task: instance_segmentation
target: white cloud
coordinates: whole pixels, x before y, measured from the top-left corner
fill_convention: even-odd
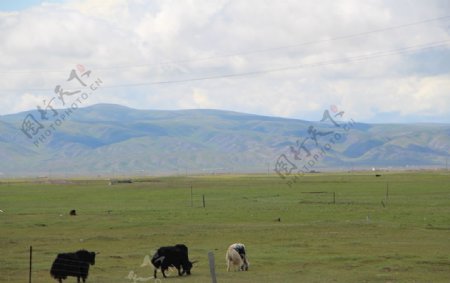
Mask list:
[[[208,109],[215,108],[218,106],[213,102],[212,102],[208,95],[204,90],[200,89],[194,88],[189,96],[181,97],[177,99],[178,103],[177,102],[178,107],[185,109]]]
[[[412,100],[413,98],[412,109],[404,114],[415,113],[419,113],[423,115],[443,115],[447,114],[450,107],[450,98],[449,94],[450,88],[450,81],[448,76],[438,76],[434,77],[428,77],[422,78],[417,81],[414,86]]]
[[[105,88],[89,99],[89,103],[119,103],[138,108],[169,109],[184,108],[218,108],[252,113],[309,119],[317,119],[323,109],[332,104],[339,105],[359,121],[377,121],[378,116],[385,112],[394,113],[399,118],[408,116],[416,121],[432,116],[434,120],[450,122],[448,113],[449,67],[434,68],[431,63],[422,68],[427,60],[449,61],[449,44],[437,50],[422,50],[419,57],[406,52],[356,62],[353,58],[339,64],[322,64],[338,59],[369,55],[381,50],[390,50],[442,40],[449,40],[448,19],[340,39],[331,39],[442,16],[449,7],[447,1],[436,0],[410,5],[410,1],[365,1],[351,0],[339,1],[323,0],[319,4],[308,1],[288,0],[284,1],[188,0],[131,1],[73,0],[63,4],[42,5],[18,12],[0,12],[0,37],[5,41],[0,47],[0,95],[8,102],[0,105],[0,114],[4,114],[34,108],[43,96],[51,99],[54,86],[65,81],[71,69],[77,64],[84,64],[105,81]],[[281,68],[289,66],[304,66],[298,69],[243,77],[193,81],[185,83],[115,88],[111,86],[146,82],[173,81]],[[50,89],[48,92],[26,91],[30,89]]]
[[[12,107],[12,112],[19,112],[24,110],[22,109],[35,109],[37,105],[44,105],[44,103],[48,103],[49,102],[45,95],[37,95],[29,93],[24,93]]]

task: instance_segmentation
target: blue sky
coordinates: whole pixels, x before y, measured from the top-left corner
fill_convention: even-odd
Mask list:
[[[0,2],[0,11],[18,11],[26,9],[34,6],[39,5],[45,2],[46,3],[62,3],[66,1],[59,0],[61,1],[55,0],[45,0],[47,1],[39,0],[3,0],[1,1]]]
[[[355,120],[363,122],[429,122],[450,123],[450,1],[438,0],[412,3],[407,0],[392,1],[324,0],[319,2],[291,0],[266,2],[253,0],[198,0],[194,1],[174,0],[139,1],[135,0],[71,0],[67,1],[0,1],[0,37],[5,41],[0,47],[0,95],[3,99],[0,105],[0,115],[19,112],[43,106],[44,101],[52,101],[54,108],[62,107],[55,98],[54,87],[65,83],[71,70],[81,64],[104,81],[104,88],[84,102],[84,106],[100,103],[114,103],[141,109],[169,109],[212,108],[317,121],[323,110],[332,105],[337,105]]]

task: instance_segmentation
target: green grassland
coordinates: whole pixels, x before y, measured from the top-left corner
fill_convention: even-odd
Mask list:
[[[49,275],[50,266],[57,253],[73,251],[83,248],[97,252],[96,265],[91,268],[88,282],[210,282],[207,253],[212,250],[215,255],[218,282],[450,282],[450,176],[445,172],[410,172],[406,173],[383,173],[380,178],[370,173],[338,174],[311,174],[300,177],[297,183],[290,187],[277,176],[256,175],[173,177],[140,179],[130,184],[109,185],[107,180],[71,180],[49,183],[30,180],[3,180],[0,184],[0,226],[0,282],[28,282],[29,246],[33,246],[33,283],[56,282]],[[140,279],[152,276],[152,268],[148,266],[140,267],[146,255],[151,255],[159,246],[185,243],[189,248],[191,260],[198,260],[189,277],[179,277],[170,271],[171,277],[160,281],[132,279],[126,278],[132,270]],[[249,272],[227,272],[224,257],[227,246],[235,242],[246,243],[250,266]],[[78,216],[68,216],[70,209],[77,209]],[[72,276],[65,282],[77,282]],[[207,207],[201,203],[204,194]]]

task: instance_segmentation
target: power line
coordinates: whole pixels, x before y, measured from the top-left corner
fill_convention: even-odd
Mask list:
[[[189,82],[198,81],[218,79],[251,76],[279,72],[312,67],[317,67],[336,64],[350,63],[355,62],[367,60],[375,58],[405,53],[409,51],[418,51],[433,48],[444,46],[446,42],[450,42],[450,40],[445,40],[447,41],[442,41],[438,44],[430,45],[423,47],[419,48],[413,46],[402,48],[386,51],[382,51],[370,54],[371,55],[363,55],[345,58],[326,61],[315,63],[292,66],[276,68],[273,69],[259,70],[241,73],[230,74],[200,77],[196,78],[176,80],[160,81],[150,82],[146,83],[126,84],[107,87],[106,85],[104,88],[111,88],[126,87],[141,86],[154,85],[169,84]]]
[[[434,18],[432,18],[400,25],[377,29],[369,31],[334,37],[327,39],[318,40],[270,48],[255,50],[245,51],[200,58],[195,59],[195,58],[176,60],[156,63],[141,64],[121,65],[105,67],[91,67],[96,70],[107,70],[122,69],[169,65],[203,61],[207,61],[217,59],[233,57],[233,56],[248,55],[271,52],[276,51],[317,44],[353,38],[388,31],[419,25],[442,20],[450,19],[450,15]],[[40,70],[22,70],[0,71],[0,74],[12,74],[35,73],[60,73],[67,72],[67,70],[57,70],[44,69]]]
[[[287,71],[305,68],[318,67],[337,64],[342,64],[358,62],[382,57],[420,51],[435,48],[446,46],[450,41],[450,40],[444,40],[442,41],[432,42],[430,43],[410,46],[394,49],[375,52],[368,54],[336,59],[314,63],[290,66],[268,69],[251,71],[247,72],[239,73],[216,75],[206,76],[194,78],[174,80],[160,81],[124,84],[108,86],[102,86],[102,88],[106,89],[128,87],[134,87],[155,85],[172,84],[199,81],[218,79],[241,77],[258,75],[279,72]],[[31,88],[27,89],[0,89],[0,92],[35,91],[52,91],[52,89]]]

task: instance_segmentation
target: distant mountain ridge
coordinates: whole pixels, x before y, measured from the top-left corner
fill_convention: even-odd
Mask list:
[[[302,167],[322,147],[328,143],[330,147],[326,154],[314,163],[314,170],[347,170],[351,168],[394,167],[444,167],[450,155],[450,124],[366,124],[356,123],[348,132],[329,122],[314,122],[217,110],[138,110],[111,104],[100,104],[89,107],[77,109],[58,126],[37,146],[20,130],[25,117],[29,114],[38,120],[41,114],[37,111],[29,111],[0,117],[0,172],[4,175],[33,176],[56,175],[61,176],[84,175],[100,175],[105,176],[122,175],[260,172],[273,171],[281,155],[298,168]],[[331,145],[328,140],[335,134],[342,137]],[[311,137],[311,127],[316,130],[317,146]],[[51,123],[41,123],[47,129]],[[299,144],[306,139],[305,148]],[[346,123],[344,118],[339,123]],[[295,152],[300,152],[296,159]]]

